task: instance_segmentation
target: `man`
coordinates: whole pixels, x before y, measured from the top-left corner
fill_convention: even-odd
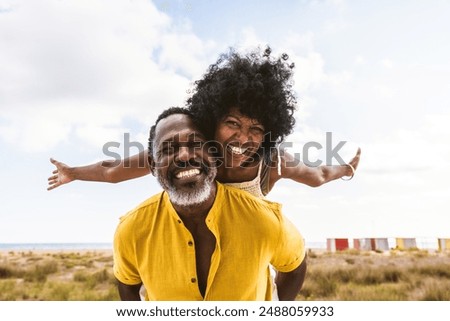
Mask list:
[[[143,283],[147,291],[145,300],[271,300],[270,263],[279,271],[275,280],[280,300],[293,300],[302,286],[306,270],[305,250],[302,237],[289,221],[282,216],[278,204],[256,198],[243,191],[215,182],[216,170],[214,157],[210,153],[204,137],[193,124],[187,110],[179,108],[172,108],[162,113],[150,131],[149,150],[151,170],[163,188],[163,192],[152,197],[123,217],[116,231],[114,242],[114,273],[119,282],[119,292],[122,300],[140,300],[139,290]]]

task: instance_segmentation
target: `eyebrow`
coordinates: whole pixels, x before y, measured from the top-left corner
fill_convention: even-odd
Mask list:
[[[202,133],[198,132],[194,132],[188,135],[187,134],[187,139],[180,140],[179,137],[179,134],[176,134],[176,135],[164,140],[160,141],[160,144],[158,145],[162,145],[167,143],[178,142],[190,142],[198,140],[205,141],[206,141],[206,139],[204,135]],[[175,140],[175,138],[179,138],[178,139]]]
[[[240,117],[245,115],[240,114],[239,115],[231,113],[228,113],[227,115],[226,113],[224,117],[229,117],[240,118]]]
[[[255,118],[250,118],[252,117],[246,116],[241,114],[240,116],[229,113],[224,116],[224,119],[228,117],[232,117],[238,119],[239,121],[241,117],[245,117],[250,119],[254,119],[257,121],[254,123],[252,123],[252,125],[259,126],[265,127],[264,126],[260,121]]]
[[[188,135],[188,139],[189,141],[192,137],[192,140],[195,140],[195,138],[200,138],[198,139],[204,140],[206,139],[204,135],[202,133],[198,132],[194,132]]]

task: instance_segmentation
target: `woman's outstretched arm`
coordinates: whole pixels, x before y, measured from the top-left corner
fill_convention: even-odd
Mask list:
[[[144,176],[150,173],[148,162],[148,151],[147,150],[122,160],[107,160],[85,166],[71,167],[63,163],[51,158],[50,161],[56,168],[52,173],[53,175],[48,178],[48,186],[47,190],[51,190],[62,185],[66,184],[75,180],[104,182],[115,183]]]
[[[306,165],[300,161],[295,159],[293,156],[286,152],[282,154],[281,171],[281,175],[279,175],[276,167],[271,168],[270,183],[270,190],[277,181],[282,178],[288,178],[300,183],[302,183],[312,187],[317,187],[334,180],[346,177],[351,178],[356,170],[360,160],[361,149],[358,148],[357,153],[349,163],[342,165],[323,165],[315,167],[311,167]]]

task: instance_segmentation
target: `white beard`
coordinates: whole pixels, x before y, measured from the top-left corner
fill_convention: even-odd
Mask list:
[[[170,201],[174,204],[180,206],[192,206],[201,204],[207,200],[211,196],[212,188],[212,183],[216,177],[217,171],[217,167],[210,167],[209,172],[207,176],[200,186],[190,191],[184,192],[177,190],[167,179],[162,177],[156,171],[156,177],[161,186],[166,190],[169,196]]]

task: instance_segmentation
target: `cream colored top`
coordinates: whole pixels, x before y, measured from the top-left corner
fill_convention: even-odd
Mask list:
[[[259,198],[264,199],[265,197],[261,189],[261,170],[263,162],[261,161],[259,166],[257,175],[256,176],[253,180],[243,182],[233,183],[224,183],[224,185],[231,186],[250,193],[251,194]]]

